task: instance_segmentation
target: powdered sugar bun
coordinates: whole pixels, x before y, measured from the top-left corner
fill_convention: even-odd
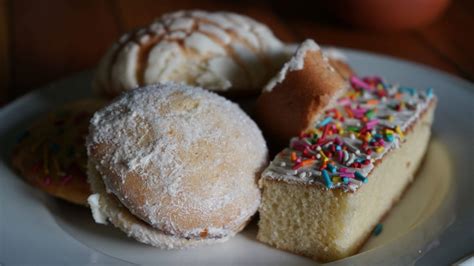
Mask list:
[[[222,242],[227,240],[237,232],[233,232],[227,236],[219,238],[209,238],[195,239],[191,238],[187,239],[167,234],[154,228],[138,218],[125,208],[113,194],[107,192],[101,177],[95,169],[91,162],[89,165],[88,179],[92,189],[95,193],[88,198],[88,202],[93,214],[94,219],[98,223],[107,224],[108,219],[114,226],[127,233],[128,236],[133,238],[140,242],[154,246],[163,249],[179,249],[205,245]]]
[[[265,165],[267,160],[267,149],[260,131],[253,121],[235,104],[215,94],[202,89],[173,83],[167,83],[133,90],[116,99],[112,104],[96,113],[92,119],[87,144],[90,165],[100,176],[108,192],[134,217],[140,220],[152,231],[182,239],[222,239],[233,235],[241,229],[257,209],[260,201],[260,192],[256,183],[257,176]],[[117,226],[124,229],[108,209],[108,199],[97,210]],[[92,187],[95,193],[104,194]]]
[[[195,10],[173,12],[165,15],[146,27],[126,34],[117,41],[104,56],[98,67],[94,84],[95,88],[100,92],[112,96],[117,95],[121,92],[145,85],[154,84],[160,82],[173,81],[201,87],[215,91],[223,91],[233,94],[258,94],[261,88],[266,82],[279,68],[286,59],[283,44],[276,38],[268,27],[246,16],[228,12],[210,12]]]

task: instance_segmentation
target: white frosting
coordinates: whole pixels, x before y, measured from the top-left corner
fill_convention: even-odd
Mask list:
[[[328,109],[314,124],[312,130],[317,132],[315,137],[312,133],[293,138],[290,142],[290,146],[278,154],[261,176],[264,178],[282,180],[291,183],[317,184],[330,189],[341,189],[345,191],[355,191],[364,183],[355,176],[356,172],[370,181],[369,175],[376,163],[392,150],[398,148],[403,139],[403,132],[413,125],[434,99],[431,90],[424,91],[387,84],[380,79],[378,87],[371,87],[365,83],[366,89],[360,89],[357,84],[364,84],[358,78],[350,91],[338,100],[338,105],[332,109]],[[330,179],[336,176],[338,181],[325,181],[321,169],[324,157],[331,152],[331,158],[328,162],[334,169],[325,168]],[[291,157],[292,153],[303,160],[313,157],[306,166],[294,167],[297,163]],[[339,128],[343,130],[324,137],[326,126],[332,130]],[[342,182],[341,178],[347,175],[351,176],[346,183]],[[336,111],[340,114],[343,119],[333,118]],[[406,106],[397,111],[397,106]],[[371,118],[367,116],[368,111],[372,113]],[[365,135],[357,136],[361,132]],[[353,163],[360,163],[356,167]],[[381,97],[381,93],[386,95]]]
[[[248,46],[253,48],[254,49],[259,49],[260,47],[259,41],[257,37],[254,33],[249,31],[249,29],[247,29],[244,27],[238,27],[233,29],[247,44],[250,44]]]
[[[117,60],[117,64],[113,65],[111,72],[112,80],[112,88],[134,88],[138,86],[138,80],[137,82],[136,72],[137,62],[136,57],[138,56],[139,48],[138,44],[132,43],[128,43],[125,47],[120,50],[116,60]]]
[[[107,224],[107,216],[101,210],[99,201],[100,197],[100,194],[93,194],[88,197],[87,201],[89,205],[95,222],[101,224]]]
[[[232,85],[240,87],[250,87],[249,81],[244,78],[246,74],[242,68],[238,65],[231,58],[225,56],[214,58],[208,61],[208,69],[211,70],[200,77],[200,78],[204,78],[206,74],[214,76],[210,79],[219,80],[223,82],[221,86],[226,89],[231,87]],[[197,82],[200,83],[208,83],[206,82]]]
[[[179,18],[171,21],[170,25],[168,27],[169,31],[175,31],[182,30],[186,32],[190,31],[195,22],[193,19],[189,18]]]
[[[347,55],[341,50],[333,47],[322,47],[322,51],[325,56],[330,59],[337,60],[345,62],[349,62],[348,61]],[[289,43],[291,44],[286,44],[284,48],[285,52],[288,56],[289,59],[294,53],[295,53],[299,46],[298,44],[294,43]]]
[[[205,23],[199,25],[199,31],[217,38],[220,42],[226,45],[228,45],[231,41],[232,40],[230,36],[221,28],[217,26],[210,24],[205,24]]]
[[[216,55],[222,55],[226,54],[226,52],[224,48],[219,44],[215,42],[206,35],[198,32],[195,32],[185,39],[185,46],[188,48],[195,50],[198,54],[203,55],[211,54]]]
[[[169,33],[166,37],[165,39],[170,40],[178,40],[186,38],[188,34],[186,32],[182,31],[176,31]]]
[[[218,12],[212,13],[203,11],[193,12],[193,16],[197,18],[203,19],[213,23],[224,29],[230,29],[234,27],[236,27],[235,26],[234,22],[230,21],[225,15],[227,13],[223,12]]]
[[[108,69],[108,62],[110,62],[113,58],[119,48],[119,44],[115,43],[106,53],[101,60],[99,64],[97,69],[93,87],[94,90],[99,90],[100,88],[104,88],[107,92],[108,90],[110,73]]]
[[[254,51],[243,44],[238,42],[234,42],[236,43],[231,43],[231,48],[232,46],[234,52],[242,61],[247,74],[246,76],[241,76],[240,78],[250,77],[249,83],[253,87],[257,87],[261,83],[262,77],[266,75],[266,70],[265,65],[262,64],[258,56]]]
[[[183,63],[184,59],[182,56],[181,49],[177,43],[173,42],[167,42],[163,41],[154,47],[150,52],[148,60],[148,66],[145,72],[144,78],[146,83],[156,83],[162,81],[167,81],[171,80],[170,75]]]
[[[140,36],[139,39],[139,43],[141,44],[145,44],[149,42],[151,38],[150,37],[149,35],[142,35],[144,36]]]
[[[271,92],[276,85],[280,83],[285,79],[288,72],[296,71],[303,69],[304,65],[304,61],[307,51],[319,51],[320,49],[319,45],[312,40],[308,39],[303,42],[298,48],[295,53],[288,62],[285,63],[283,67],[267,84],[264,88],[262,92]]]
[[[149,27],[149,29],[157,35],[162,35],[166,32],[164,27],[162,23],[158,22],[153,22]]]
[[[212,90],[222,91],[231,89],[240,90],[253,90],[257,92],[280,67],[286,58],[285,46],[275,37],[268,27],[255,21],[248,17],[225,12],[185,11],[166,14],[146,28],[140,30],[134,34],[128,34],[119,40],[123,45],[115,46],[114,50],[106,55],[98,67],[96,86],[109,94],[116,95],[122,91],[132,89],[140,85],[146,85],[169,80],[200,86]],[[220,64],[226,63],[230,66],[222,66],[227,70],[219,72],[209,68],[214,64],[207,63],[218,57],[226,57],[230,60],[221,60]],[[139,53],[143,47],[152,45],[150,52],[143,58],[138,57]],[[138,64],[142,65],[144,73],[138,73],[137,68]],[[238,75],[247,81],[236,81],[234,77]],[[172,42],[176,45],[160,45],[164,42]],[[228,74],[225,76],[219,76],[220,72]],[[174,60],[170,57],[179,57],[179,60]],[[227,73],[234,69],[236,73]],[[112,75],[107,74],[112,71]]]

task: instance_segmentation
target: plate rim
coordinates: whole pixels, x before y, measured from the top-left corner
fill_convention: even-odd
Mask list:
[[[468,80],[462,78],[451,73],[449,73],[421,63],[399,58],[389,55],[349,48],[330,46],[342,51],[347,54],[356,54],[359,56],[364,56],[375,57],[379,59],[391,61],[398,64],[407,64],[412,66],[412,67],[424,69],[425,71],[434,73],[444,79],[447,78],[454,83],[452,87],[463,90],[469,93],[474,100],[474,83]],[[27,103],[31,97],[32,97],[40,91],[52,89],[58,84],[70,82],[84,77],[85,76],[92,76],[94,69],[89,69],[80,71],[54,81],[30,91],[5,105],[0,108],[0,117],[4,116],[15,109]],[[8,123],[4,126],[0,126],[0,130],[8,128]],[[85,245],[84,245],[85,248],[92,249]]]

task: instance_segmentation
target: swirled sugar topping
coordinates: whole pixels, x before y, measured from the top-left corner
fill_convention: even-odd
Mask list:
[[[350,78],[351,88],[345,95],[338,99],[337,107],[329,109],[315,122],[314,127],[291,139],[290,146],[279,153],[263,173],[262,177],[268,179],[284,180],[291,183],[318,184],[327,189],[341,189],[345,191],[356,191],[362,184],[369,182],[368,175],[374,167],[377,160],[381,160],[388,151],[398,147],[403,140],[406,131],[428,107],[429,103],[434,100],[433,89],[419,90],[412,88],[389,84],[379,77],[366,77],[361,79],[354,76]]]

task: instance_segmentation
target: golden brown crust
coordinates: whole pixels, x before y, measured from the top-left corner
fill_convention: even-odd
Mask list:
[[[355,72],[347,62],[343,60],[332,58],[328,57],[329,61],[329,62],[334,69],[345,79],[348,80],[351,76],[355,75]]]
[[[348,87],[346,80],[337,72],[331,67],[320,51],[308,51],[304,59],[304,68],[300,70],[292,71],[287,72],[285,79],[279,83],[269,92],[263,92],[257,100],[257,104],[256,113],[259,124],[268,138],[279,145],[287,145],[290,138],[299,134],[310,126],[313,121],[340,91]]]
[[[12,156],[12,165],[27,182],[51,195],[79,205],[87,205],[87,201],[90,191],[86,178],[86,168],[87,158],[84,143],[90,118],[95,111],[103,105],[103,101],[93,99],[75,102],[50,113],[36,121],[24,134],[14,149]]]

